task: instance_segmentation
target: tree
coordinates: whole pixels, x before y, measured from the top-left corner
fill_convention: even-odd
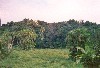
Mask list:
[[[69,45],[82,47],[83,48],[85,49],[85,43],[88,39],[89,34],[90,35],[86,28],[80,28],[73,30],[68,33],[67,40],[69,44]],[[70,43],[71,43],[71,44],[70,45]]]
[[[86,28],[80,28],[73,30],[68,33],[67,39],[68,43],[67,42],[68,46],[72,46],[72,48],[70,50],[71,54],[70,52],[70,56],[72,57],[73,60],[74,58],[75,62],[77,57],[81,57],[81,56],[84,52],[86,43],[88,40],[88,36],[90,35],[87,30]]]
[[[14,33],[14,36],[16,37],[13,37],[18,39],[20,40],[15,42],[19,42],[18,43],[22,49],[27,50],[25,49],[30,49],[35,47],[35,40],[37,36],[37,34],[33,31],[28,29],[25,29],[18,31]],[[13,43],[14,43],[14,42],[13,41]]]
[[[68,45],[73,47],[70,49],[70,58],[71,58],[75,61],[77,61],[77,59],[80,60],[81,64],[82,62],[84,66],[89,68],[93,67],[91,68],[99,68],[100,62],[99,63],[100,59],[100,53],[99,55],[100,51],[100,45],[99,47],[100,41],[99,43],[100,39],[100,36],[99,38],[100,33],[100,29],[99,28],[95,29],[90,29],[95,31],[94,32],[87,30],[89,29],[83,28],[78,28],[80,29],[76,29],[69,32],[67,37]]]

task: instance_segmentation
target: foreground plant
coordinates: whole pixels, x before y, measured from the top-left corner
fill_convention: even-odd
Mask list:
[[[11,37],[9,32],[5,32],[0,38],[0,60],[8,56],[12,50]]]
[[[81,28],[79,29],[71,30],[73,31],[69,32],[67,39],[68,37],[68,43],[69,41],[68,45],[71,46],[70,50],[70,54],[69,54],[71,59],[76,62],[78,61],[79,62],[83,63],[84,67],[93,68],[99,68],[100,64],[99,60],[100,62],[100,46],[98,45],[95,46],[91,44],[91,41],[89,36],[91,35],[89,34],[87,29],[83,28]]]

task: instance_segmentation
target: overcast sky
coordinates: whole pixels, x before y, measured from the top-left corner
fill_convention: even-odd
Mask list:
[[[24,19],[25,18],[29,18],[35,20],[43,20],[50,23],[60,21],[66,21],[70,19],[81,20],[86,20],[84,21],[88,20],[94,22],[96,22],[100,24],[100,0],[0,0],[0,18],[2,19],[2,23],[5,23],[11,21],[20,21]]]

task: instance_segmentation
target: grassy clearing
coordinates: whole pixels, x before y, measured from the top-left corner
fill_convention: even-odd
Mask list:
[[[68,50],[66,49],[36,49],[27,51],[23,50],[14,50],[8,57],[1,61],[0,62],[0,68],[83,68],[81,64],[77,64],[73,62],[70,60],[68,60]]]

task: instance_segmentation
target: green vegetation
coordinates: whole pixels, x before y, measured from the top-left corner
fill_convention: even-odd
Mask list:
[[[11,39],[10,32],[4,32],[0,37],[0,60],[8,56],[11,51],[12,45],[11,43],[10,45]]]
[[[76,29],[69,32],[68,35],[67,40],[68,38],[68,42],[70,49],[70,58],[76,62],[78,59],[80,63],[81,61],[83,63],[85,67],[91,68],[91,67],[95,68],[99,68],[100,62],[99,63],[100,59],[100,53],[99,55],[100,49],[100,45],[98,45],[94,46],[94,45],[90,43],[94,40],[89,39],[91,38],[90,35],[90,34],[87,29],[83,28],[79,28],[81,29]]]
[[[14,37],[14,41],[13,42],[14,44],[12,45],[20,45],[18,46],[24,50],[31,49],[35,47],[35,43],[34,40],[35,40],[37,35],[36,34],[35,32],[28,29],[25,29],[21,30],[16,32],[15,31],[13,35]]]
[[[33,67],[33,66],[38,68],[42,67],[57,68],[67,68],[65,67],[72,68],[83,68],[81,67],[87,68],[85,67],[92,68],[99,68],[100,66],[100,28],[100,24],[98,24],[91,22],[88,21],[84,22],[83,20],[79,22],[79,21],[72,19],[68,21],[66,21],[55,23],[49,23],[42,21],[38,21],[40,20],[35,21],[27,19],[22,20],[24,21],[14,22],[13,21],[6,23],[8,24],[2,24],[2,26],[0,26],[0,63],[2,68],[8,68],[10,67],[17,68],[21,67],[26,68],[24,67],[29,68]]]
[[[0,68],[83,68],[82,64],[78,63],[80,64],[78,64],[70,60],[68,60],[68,52],[69,54],[68,50],[64,49],[35,49],[33,50],[26,51],[24,50],[15,50],[5,59],[1,61],[0,62]]]

